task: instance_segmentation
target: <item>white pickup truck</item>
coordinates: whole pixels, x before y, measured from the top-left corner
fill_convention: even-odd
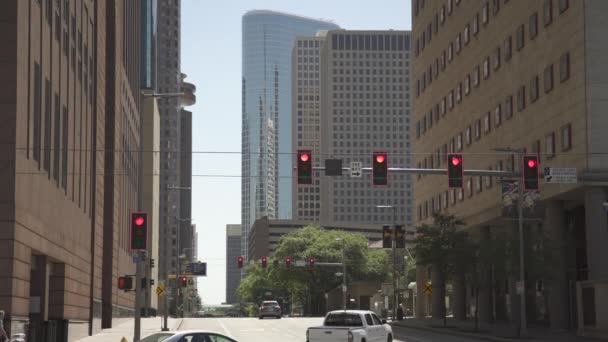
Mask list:
[[[330,311],[326,316],[322,326],[308,328],[306,335],[306,342],[392,342],[393,338],[392,327],[387,324],[385,320],[381,320],[374,312],[370,311],[348,310]]]

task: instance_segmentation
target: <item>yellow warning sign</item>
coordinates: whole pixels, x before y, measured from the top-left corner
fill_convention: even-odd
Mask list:
[[[161,296],[162,295],[164,291],[164,287],[162,286],[158,286],[156,289],[157,296]]]
[[[428,283],[424,285],[424,292],[430,295],[432,295],[432,284],[430,283]]]
[[[120,342],[127,342],[129,341],[125,338],[127,337],[123,337]]]

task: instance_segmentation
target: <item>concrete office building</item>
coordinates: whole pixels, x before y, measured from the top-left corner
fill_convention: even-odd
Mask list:
[[[25,332],[29,341],[45,340],[51,336],[72,341],[105,328],[110,328],[117,317],[133,315],[133,294],[117,290],[117,279],[120,274],[133,274],[134,267],[128,252],[129,213],[136,210],[140,188],[137,152],[140,146],[140,70],[141,10],[139,2],[103,1],[30,1],[9,0],[0,2],[0,19],[5,45],[0,53],[0,72],[3,76],[1,99],[3,114],[1,158],[6,167],[2,169],[0,249],[4,251],[0,259],[2,291],[0,295],[0,308],[6,311],[5,326],[9,334]]]
[[[606,91],[608,84],[608,47],[606,43],[608,2],[600,0],[476,1],[447,0],[443,1],[413,1],[413,45],[412,82],[415,113],[412,133],[418,167],[445,168],[446,152],[463,152],[465,169],[494,169],[520,171],[520,160],[516,155],[494,152],[493,148],[512,147],[539,155],[541,170],[548,167],[576,167],[578,178],[577,184],[541,183],[540,198],[525,216],[536,221],[526,221],[527,322],[547,322],[554,329],[577,329],[582,334],[608,335],[608,322],[601,313],[608,277],[608,224],[602,203],[607,201],[608,159],[606,134],[608,126]],[[466,177],[464,191],[449,190],[445,176],[418,177],[415,187],[416,223],[430,222],[432,212],[450,212],[464,219],[469,229],[483,245],[492,244],[497,252],[509,238],[518,246],[517,221],[504,220],[500,182],[486,177]],[[518,274],[495,271],[494,280],[487,279],[481,284],[479,309],[480,321],[507,320],[516,325],[519,321],[519,296],[514,295]],[[465,317],[472,299],[466,297],[466,287],[462,279],[453,284],[456,297],[453,301],[454,317],[461,319]],[[493,264],[486,259],[482,266],[484,270],[505,269],[506,257]],[[422,269],[419,273],[419,291],[427,273]],[[423,303],[419,300],[418,316],[427,313]]]
[[[263,10],[256,10],[245,13],[242,20],[243,67],[242,86],[243,107],[242,118],[242,216],[241,224],[242,234],[242,255],[247,256],[247,243],[249,229],[255,220],[264,216],[275,218],[291,218],[291,182],[289,178],[292,174],[291,147],[291,52],[296,35],[313,35],[319,30],[335,29],[339,27],[332,23],[278,12]],[[317,55],[306,58],[319,58]]]
[[[327,158],[341,158],[345,166],[349,166],[352,161],[360,161],[364,167],[371,167],[373,151],[384,151],[388,153],[388,167],[410,167],[409,125],[410,121],[409,84],[410,33],[402,31],[365,31],[335,30],[328,32],[326,42],[321,50],[321,101],[320,120],[302,127],[302,135],[320,129],[320,163]],[[310,194],[308,186],[297,186],[298,202],[303,199],[304,207],[297,206],[298,216],[307,217],[306,197],[320,200],[320,223],[362,223],[371,224],[396,223],[408,226],[412,223],[412,192],[409,175],[389,173],[388,186],[373,186],[369,172],[360,178],[320,176],[320,193]],[[299,97],[310,99],[309,88],[299,86],[299,78],[294,86]],[[392,205],[394,209],[375,207],[378,205]],[[300,113],[298,107],[294,117],[299,119]],[[316,216],[318,203],[314,203]]]
[[[241,228],[239,224],[228,224],[226,227],[226,297],[225,302],[228,304],[233,304],[238,302],[238,299],[236,295],[236,291],[239,285],[240,275],[240,271],[237,266],[237,259],[241,252]]]

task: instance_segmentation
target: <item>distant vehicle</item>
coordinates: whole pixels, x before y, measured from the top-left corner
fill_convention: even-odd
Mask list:
[[[263,318],[268,316],[273,317],[277,317],[275,318],[280,319],[282,315],[282,310],[278,302],[276,301],[264,301],[260,307],[259,310],[259,319],[263,319]]]
[[[387,324],[385,320],[381,320],[373,311],[348,310],[330,311],[326,316],[322,326],[308,328],[306,334],[306,341],[311,342],[392,342],[393,338],[392,328]]]
[[[160,332],[152,334],[140,340],[140,342],[179,342],[183,341],[194,342],[239,342],[224,335],[215,332],[200,330],[192,330],[190,331]]]

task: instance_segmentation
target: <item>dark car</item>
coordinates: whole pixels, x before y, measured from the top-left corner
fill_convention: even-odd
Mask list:
[[[280,319],[282,314],[282,310],[278,302],[276,301],[264,301],[260,307],[259,310],[259,318],[262,319],[268,316],[273,317],[277,317],[275,318]]]

